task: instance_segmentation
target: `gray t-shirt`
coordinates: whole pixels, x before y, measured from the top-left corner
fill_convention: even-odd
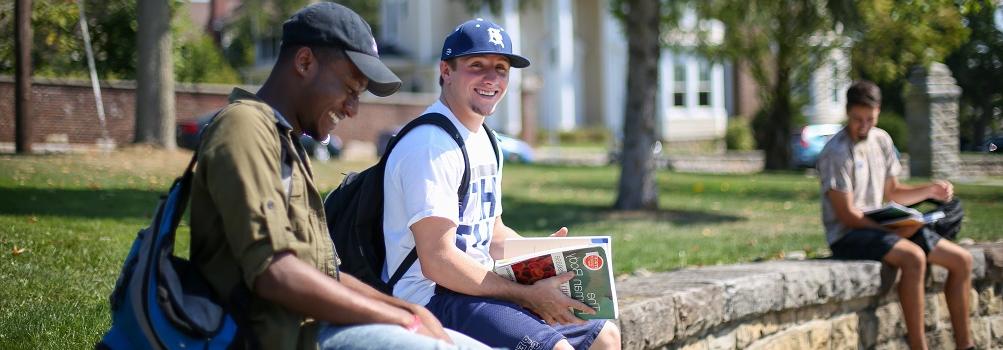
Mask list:
[[[822,217],[825,228],[827,241],[830,245],[842,238],[848,233],[849,229],[838,220],[826,193],[830,190],[852,193],[854,206],[863,211],[882,207],[885,181],[889,178],[898,176],[901,170],[901,166],[891,138],[886,131],[873,127],[865,140],[854,143],[845,129],[836,134],[826,145],[820,154],[817,164],[821,185]]]

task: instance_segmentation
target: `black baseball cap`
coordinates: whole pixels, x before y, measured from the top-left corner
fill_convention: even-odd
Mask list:
[[[443,61],[453,58],[472,55],[495,54],[507,57],[512,68],[524,68],[530,65],[530,61],[522,56],[513,53],[511,40],[504,28],[488,20],[477,18],[459,25],[444,41],[441,57]]]
[[[380,60],[376,43],[370,25],[356,13],[347,7],[332,2],[319,2],[303,8],[289,18],[283,25],[282,41],[284,45],[325,46],[342,48],[349,59],[369,80],[367,90],[378,96],[388,96],[396,92],[401,86],[401,80],[388,68]]]

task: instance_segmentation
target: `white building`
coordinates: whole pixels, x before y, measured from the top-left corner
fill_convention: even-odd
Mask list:
[[[536,126],[542,130],[565,131],[583,128],[608,128],[616,136],[622,132],[628,58],[627,43],[622,27],[609,11],[609,0],[557,0],[535,1],[501,0],[501,12],[495,16],[486,9],[470,14],[461,1],[453,0],[382,0],[381,32],[377,34],[382,56],[404,81],[404,91],[438,92],[438,64],[442,41],[458,24],[475,17],[490,19],[506,28],[513,40],[514,51],[530,59],[533,65],[524,69],[512,69],[508,94],[496,114],[487,120],[491,126],[506,133],[518,135],[523,125],[523,115],[536,116]],[[751,115],[758,104],[758,91],[738,72],[729,64],[714,63],[703,57],[664,49],[661,56],[658,101],[658,135],[667,142],[720,140],[724,135],[729,116],[740,114]],[[833,51],[834,63],[828,64],[813,75],[809,90],[810,103],[802,111],[812,123],[842,121],[849,62],[842,51]],[[538,102],[523,107],[524,93]],[[682,23],[683,27],[696,22],[690,15]],[[712,32],[722,33],[724,29],[716,28]]]

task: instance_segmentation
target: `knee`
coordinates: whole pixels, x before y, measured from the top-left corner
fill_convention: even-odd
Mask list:
[[[927,261],[926,256],[922,249],[914,244],[908,244],[903,250],[901,259],[898,267],[905,273],[916,273],[921,274],[925,273]]]
[[[606,322],[590,349],[593,350],[602,350],[621,349],[621,336],[619,328],[614,324],[610,322]]]
[[[958,271],[952,271],[952,273],[957,273],[967,276],[971,275],[974,263],[974,259],[969,251],[963,249],[959,255],[959,262]]]

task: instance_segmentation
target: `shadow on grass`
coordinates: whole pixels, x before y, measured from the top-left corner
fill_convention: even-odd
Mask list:
[[[526,201],[517,198],[507,197],[504,203],[504,220],[505,224],[517,230],[552,230],[562,226],[614,221],[659,221],[676,225],[691,225],[734,222],[747,220],[743,217],[705,211],[666,209],[651,211],[640,210],[636,211],[617,211],[612,209],[610,205],[606,206],[576,203],[545,203]]]
[[[93,218],[150,218],[162,193],[155,191],[151,191],[128,189],[100,189],[96,190],[82,189],[17,188],[6,188],[0,187],[0,214],[19,215],[36,215]]]

